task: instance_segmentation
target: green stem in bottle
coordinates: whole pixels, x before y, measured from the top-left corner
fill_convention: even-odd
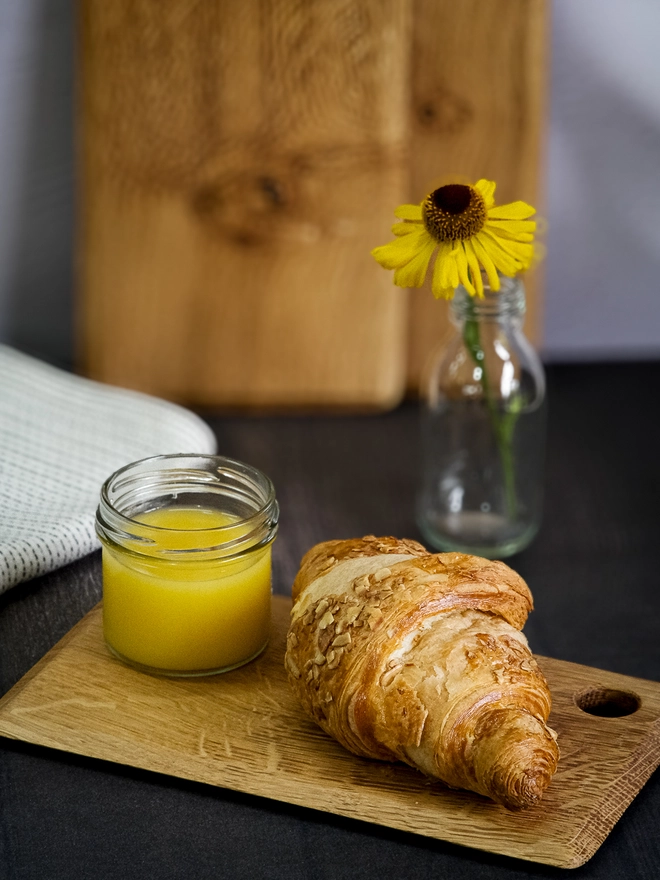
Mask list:
[[[486,364],[486,357],[481,342],[479,321],[477,317],[472,298],[468,294],[466,311],[467,315],[464,325],[463,332],[464,342],[472,358],[481,371],[480,379],[498,449],[503,471],[507,507],[509,518],[514,519],[517,513],[517,498],[515,486],[515,474],[512,445],[513,431],[518,412],[516,408],[500,416],[490,384]]]

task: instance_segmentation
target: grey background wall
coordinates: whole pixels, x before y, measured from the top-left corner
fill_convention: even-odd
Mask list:
[[[655,0],[554,0],[553,11],[551,102],[548,166],[548,216],[549,220],[545,323],[545,352],[548,360],[660,357],[660,4]]]
[[[547,158],[547,247],[544,356],[547,361],[660,357],[660,51],[660,4],[655,0],[554,0],[552,7],[552,58],[550,124]],[[67,367],[73,358],[72,308],[74,203],[73,104],[74,78],[74,0],[0,0],[0,340]]]
[[[73,120],[74,0],[0,0],[0,339],[62,365],[70,365],[72,358],[72,318],[74,190]]]

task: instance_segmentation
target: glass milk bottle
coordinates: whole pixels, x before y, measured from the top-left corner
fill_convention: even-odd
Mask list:
[[[455,550],[491,558],[505,558],[527,547],[537,532],[541,522],[546,424],[545,381],[542,363],[521,330],[526,306],[524,288],[520,279],[501,277],[501,290],[494,293],[486,283],[483,300],[471,296],[460,286],[449,306],[455,333],[436,355],[426,383],[422,415],[423,464],[417,502],[417,521],[427,543],[439,551]]]

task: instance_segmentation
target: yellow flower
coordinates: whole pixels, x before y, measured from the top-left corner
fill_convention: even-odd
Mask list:
[[[473,185],[449,184],[433,191],[418,205],[404,204],[395,210],[395,216],[402,220],[391,228],[397,240],[373,250],[372,255],[382,267],[394,270],[394,284],[403,287],[421,287],[425,280],[430,261],[437,248],[432,280],[432,292],[436,298],[452,299],[456,286],[463,285],[470,295],[483,296],[482,266],[485,271],[492,291],[501,288],[498,273],[512,277],[528,267],[534,256],[533,235],[537,223],[529,219],[536,210],[521,200],[496,207],[494,200],[495,182],[482,179]]]

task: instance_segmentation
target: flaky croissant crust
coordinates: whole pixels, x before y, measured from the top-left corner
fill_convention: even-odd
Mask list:
[[[553,776],[559,755],[554,732],[545,725],[551,706],[549,689],[520,631],[532,607],[532,597],[525,581],[505,564],[457,553],[429,554],[418,542],[369,536],[359,539],[326,542],[311,549],[303,559],[291,593],[294,599],[285,660],[289,679],[304,708],[324,730],[357,755],[384,760],[401,760],[452,786],[479,792],[513,809],[534,805]]]

